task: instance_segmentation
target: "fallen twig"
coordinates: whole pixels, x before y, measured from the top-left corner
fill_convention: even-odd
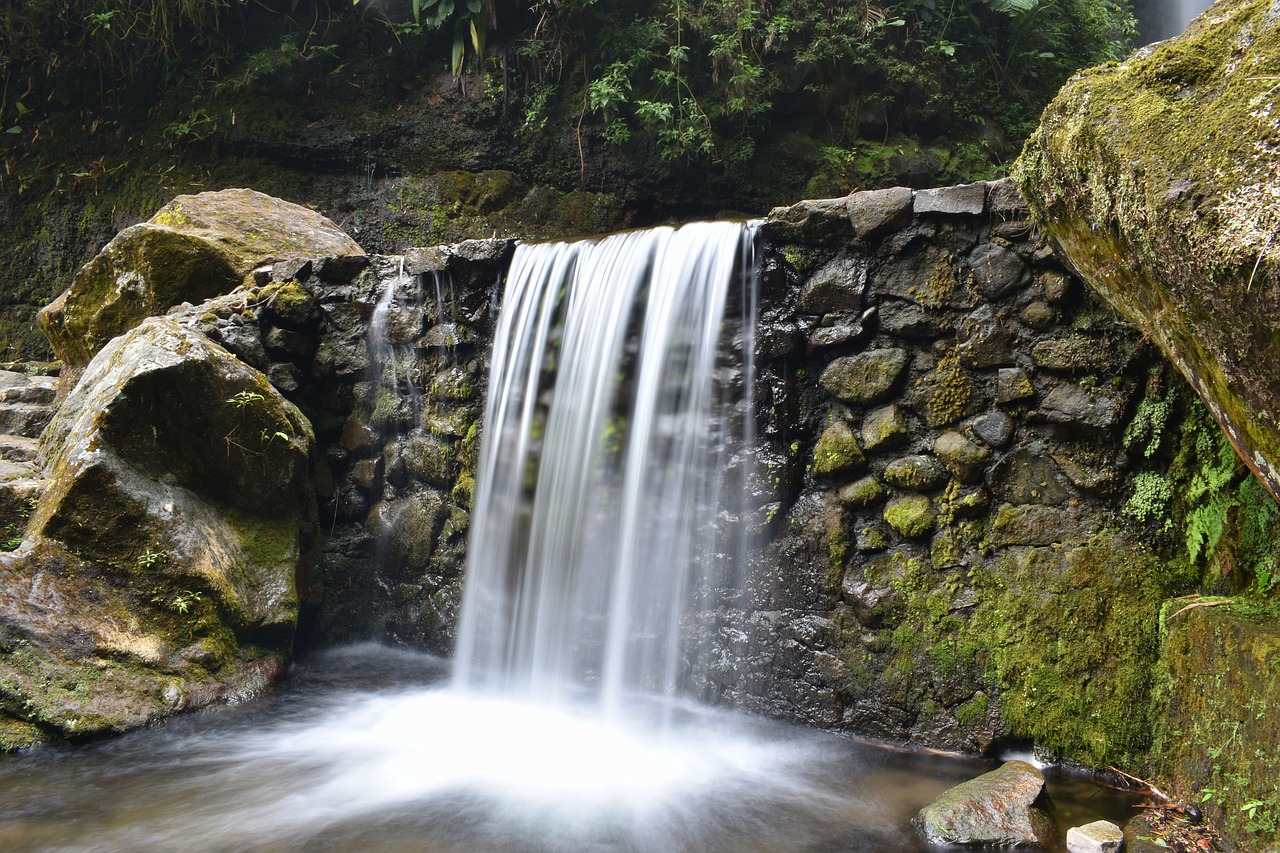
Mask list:
[[[1235,600],[1229,596],[1225,598],[1205,599],[1197,600],[1182,607],[1166,618],[1166,623],[1185,611],[1200,607],[1212,607],[1230,603]]]

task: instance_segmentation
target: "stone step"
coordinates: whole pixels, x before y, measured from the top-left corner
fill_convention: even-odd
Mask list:
[[[33,462],[37,459],[39,442],[37,438],[15,435],[0,434],[0,459],[16,462]]]
[[[38,438],[45,427],[52,418],[55,410],[52,406],[20,402],[18,403],[0,403],[0,432],[31,438]]]
[[[36,377],[24,385],[0,387],[0,402],[26,403],[48,405],[53,403],[57,394],[56,381],[46,377]]]
[[[48,481],[40,478],[32,477],[12,479],[0,482],[0,544],[8,544],[23,536],[29,518],[48,485]]]

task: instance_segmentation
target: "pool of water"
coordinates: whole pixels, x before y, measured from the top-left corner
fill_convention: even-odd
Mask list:
[[[995,766],[972,759],[903,751],[820,732],[695,708],[683,708],[661,733],[643,725],[603,727],[585,716],[460,695],[445,688],[446,661],[370,645],[319,654],[296,666],[281,689],[265,700],[178,717],[151,729],[111,740],[0,758],[0,851],[394,851],[491,853],[557,851],[860,851],[928,851],[908,825],[912,815],[945,788]],[[1063,828],[1103,817],[1123,823],[1131,805],[1083,777],[1046,771]]]

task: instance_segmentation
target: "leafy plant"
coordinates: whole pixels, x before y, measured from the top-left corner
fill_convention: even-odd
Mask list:
[[[192,606],[203,599],[200,593],[188,590],[184,590],[172,599],[172,605],[179,613],[184,614],[188,613]]]
[[[137,560],[137,565],[141,568],[153,568],[159,565],[162,565],[168,561],[169,557],[166,551],[162,550],[158,551],[153,551],[148,547],[144,552]]]
[[[252,403],[265,400],[265,397],[261,393],[243,390],[224,401],[234,406],[238,409],[243,409]]]

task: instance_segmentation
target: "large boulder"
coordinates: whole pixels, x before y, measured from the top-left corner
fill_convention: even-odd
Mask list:
[[[288,660],[299,612],[298,584],[315,559],[319,533],[309,465],[314,438],[308,420],[251,368],[203,336],[165,318],[151,318],[106,346],[92,361],[42,437],[42,457],[49,486],[32,515],[23,546],[0,559],[0,746],[11,748],[54,738],[128,729],[175,711],[246,695],[266,686]]]
[[[912,822],[921,836],[931,844],[987,845],[1004,846],[1034,845],[1051,848],[1058,839],[1058,832],[1044,784],[1044,777],[1034,766],[1022,761],[1013,760],[992,771],[948,789],[920,811]]]
[[[59,358],[72,367],[87,364],[103,345],[144,319],[183,302],[197,303],[236,288],[253,268],[276,259],[363,255],[363,250],[326,217],[303,207],[246,188],[179,196],[155,214],[149,221],[124,229],[75,275],[71,287],[40,312],[38,320]]]
[[[1091,286],[1156,342],[1199,392],[1244,459],[1273,495],[1280,497],[1280,335],[1280,112],[1274,109],[1276,82],[1280,77],[1280,3],[1275,0],[1220,0],[1180,37],[1143,49],[1125,61],[1090,70],[1070,81],[1046,110],[1015,171],[1019,187],[1062,255]]]

